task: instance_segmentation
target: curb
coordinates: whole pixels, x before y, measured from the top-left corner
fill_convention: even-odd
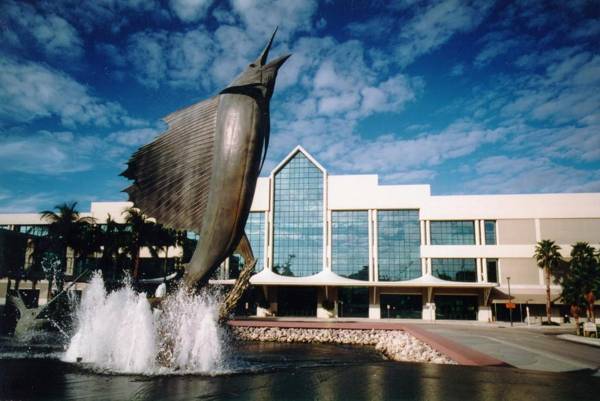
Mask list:
[[[600,339],[595,339],[587,337],[583,337],[570,334],[562,334],[555,337],[559,338],[559,339],[572,342],[596,347],[600,347]]]

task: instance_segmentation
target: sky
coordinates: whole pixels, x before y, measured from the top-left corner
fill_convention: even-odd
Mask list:
[[[297,145],[302,145],[332,174],[378,174],[381,184],[431,184],[432,194],[467,194],[600,192],[600,1],[418,1],[206,0],[55,0],[28,2],[3,0],[0,5],[0,212],[37,212],[67,201],[77,201],[81,211],[89,210],[89,202],[126,200],[127,179],[119,176],[131,154],[165,130],[164,115],[215,95],[258,56],[276,26],[280,26],[270,57],[290,52],[293,56],[281,67],[271,105],[271,141],[262,175],[266,175]]]

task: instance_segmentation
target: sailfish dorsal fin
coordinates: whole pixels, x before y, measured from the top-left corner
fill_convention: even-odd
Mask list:
[[[210,179],[212,172],[218,97],[214,97],[168,115],[164,119],[169,128],[152,142],[140,148],[130,159],[127,169],[121,174],[135,182],[125,190],[129,195],[129,199],[144,213],[166,226],[180,230],[200,231],[208,197]]]

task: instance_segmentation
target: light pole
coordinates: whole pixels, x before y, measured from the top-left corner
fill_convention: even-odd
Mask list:
[[[510,278],[511,277],[507,276],[508,289],[509,301],[509,316],[511,328],[513,326],[512,309],[512,300],[510,288]]]

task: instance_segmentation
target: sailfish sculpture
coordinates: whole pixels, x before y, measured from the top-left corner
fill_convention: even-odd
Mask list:
[[[199,240],[191,260],[186,269],[185,281],[190,285],[204,283],[225,259],[235,251],[236,247],[251,249],[244,231],[259,174],[267,151],[270,129],[269,105],[274,89],[276,77],[279,69],[290,55],[285,55],[266,63],[276,33],[276,29],[267,45],[258,58],[217,95],[166,116],[164,120],[168,125],[167,131],[134,153],[122,175],[135,181],[125,190],[136,207],[165,226],[181,230],[189,230],[199,233]]]

